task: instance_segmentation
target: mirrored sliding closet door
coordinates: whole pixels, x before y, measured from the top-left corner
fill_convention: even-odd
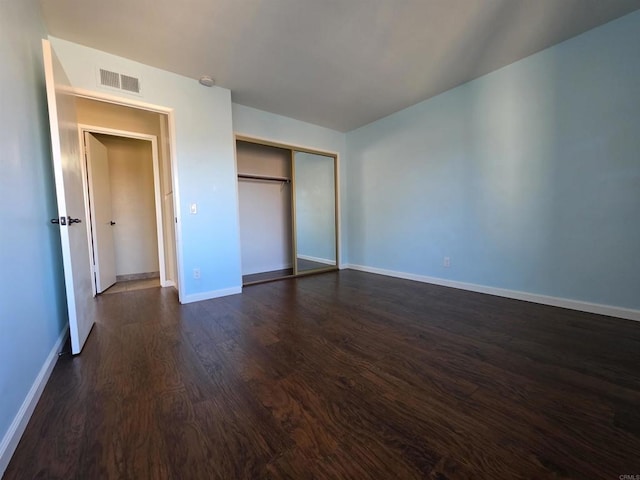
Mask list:
[[[335,268],[337,264],[336,193],[336,157],[298,151],[293,151],[293,158],[295,247],[295,273],[303,273],[330,268]]]

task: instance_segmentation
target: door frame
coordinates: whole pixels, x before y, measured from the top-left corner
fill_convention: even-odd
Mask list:
[[[162,288],[172,284],[166,279],[166,274],[163,226],[162,197],[160,183],[159,160],[157,136],[143,133],[82,124],[78,124],[79,141],[81,142],[81,150],[84,154],[82,178],[86,178],[85,203],[86,218],[92,218],[87,224],[89,245],[92,255],[91,270],[94,281],[92,285],[94,297],[97,293],[95,279],[96,272],[95,267],[96,257],[94,249],[95,216],[93,214],[89,191],[90,185],[88,176],[89,168],[84,139],[84,133],[100,134],[151,142],[154,186],[154,193],[159,264],[160,281]]]
[[[80,88],[72,87],[69,92],[74,96],[146,111],[166,115],[168,129],[167,134],[169,159],[173,196],[173,221],[175,249],[176,275],[174,286],[177,290],[180,303],[186,295],[184,291],[184,276],[182,244],[181,219],[179,179],[179,173],[176,161],[176,140],[175,113],[173,108],[148,103],[137,100],[115,96],[111,94]],[[86,175],[82,181],[86,182]]]

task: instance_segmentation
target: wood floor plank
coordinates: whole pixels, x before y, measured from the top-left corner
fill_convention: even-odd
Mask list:
[[[238,295],[180,306],[174,290],[156,288],[99,296],[97,322],[80,357],[61,356],[3,478],[71,478],[358,479],[559,478],[570,479],[609,478],[640,473],[640,323],[353,271],[342,271],[251,286]]]

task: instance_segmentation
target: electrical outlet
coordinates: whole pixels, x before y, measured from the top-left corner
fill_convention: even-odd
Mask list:
[[[190,203],[190,214],[197,214],[197,205],[196,203],[192,203],[191,205]]]
[[[193,271],[193,278],[196,279],[200,279],[201,277],[201,273],[199,268],[194,268]]]
[[[450,257],[444,257],[443,262],[443,266],[447,268],[449,268],[451,266]]]

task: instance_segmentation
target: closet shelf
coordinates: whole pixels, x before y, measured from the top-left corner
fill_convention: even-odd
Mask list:
[[[287,183],[291,183],[291,179],[287,177],[271,176],[260,175],[246,174],[239,173],[238,176],[239,179],[248,179],[253,180],[270,181]]]

